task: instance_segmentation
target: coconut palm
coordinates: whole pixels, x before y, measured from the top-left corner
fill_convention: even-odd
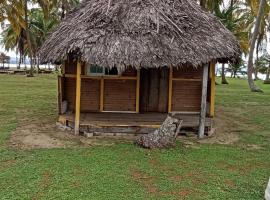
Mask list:
[[[256,42],[260,33],[260,28],[261,24],[264,14],[266,2],[266,0],[260,0],[259,10],[258,11],[253,33],[251,41],[249,56],[248,63],[248,81],[250,89],[253,92],[262,92],[262,90],[255,85],[252,75],[253,75],[253,56],[255,48]]]

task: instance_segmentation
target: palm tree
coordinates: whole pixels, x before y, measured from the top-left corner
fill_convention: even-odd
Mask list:
[[[216,16],[220,18],[222,22],[226,27],[228,29],[235,35],[239,42],[245,54],[248,52],[249,42],[248,32],[249,30],[244,29],[242,25],[246,25],[245,18],[237,13],[238,9],[238,6],[234,0],[231,0],[230,4],[222,9],[221,8],[220,6],[216,6],[213,12]],[[228,84],[228,82],[225,75],[226,74],[225,65],[226,64],[222,64],[222,71],[221,76],[222,78],[221,83],[224,84]]]
[[[251,41],[249,56],[248,63],[248,81],[250,89],[253,92],[262,92],[262,90],[255,85],[252,75],[253,75],[253,56],[258,35],[259,35],[261,22],[263,18],[266,1],[267,0],[260,0],[260,3],[258,12],[255,24],[254,30]]]

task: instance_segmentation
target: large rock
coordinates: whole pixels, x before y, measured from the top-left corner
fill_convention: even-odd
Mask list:
[[[181,127],[182,122],[183,121],[174,117],[168,116],[167,117],[159,129],[158,129],[153,132],[146,135],[140,136],[136,139],[135,143],[142,147],[151,149],[156,148],[164,148],[172,146],[175,142],[178,133]]]
[[[268,184],[268,185],[265,192],[265,198],[266,200],[270,200],[270,178]]]

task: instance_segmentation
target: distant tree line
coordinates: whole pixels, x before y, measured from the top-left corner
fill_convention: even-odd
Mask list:
[[[231,72],[233,78],[238,73],[243,74],[247,73],[248,77],[248,80],[251,91],[256,92],[261,92],[261,90],[254,84],[253,74],[256,80],[258,80],[258,72],[266,75],[265,83],[269,83],[270,59],[270,55],[266,52],[267,35],[269,32],[270,28],[269,24],[270,12],[269,0],[199,0],[200,5],[206,10],[216,15],[230,31],[234,33],[240,44],[243,51],[243,57],[249,58],[247,63],[245,63],[242,57],[239,63],[230,63],[227,69],[225,69],[225,64],[222,64],[222,71],[221,75],[222,79],[221,84],[228,84],[226,77],[226,72]],[[247,71],[244,70],[246,67]]]
[[[30,72],[29,76],[33,76],[35,66],[39,71],[39,60],[38,51],[47,36],[52,28],[59,23],[60,20],[63,19],[68,11],[79,3],[79,0],[2,0],[0,3],[0,23],[2,23],[2,28],[4,29],[1,35],[3,39],[0,42],[4,46],[6,51],[15,50],[19,56],[19,61],[18,68],[19,68],[27,55],[30,59]]]
[[[262,91],[255,85],[253,77],[258,80],[258,73],[266,74],[266,78],[265,82],[269,84],[270,58],[266,50],[267,35],[270,29],[269,22],[269,15],[270,11],[269,0],[198,0],[198,2],[204,10],[210,12],[219,17],[222,22],[235,36],[238,40],[243,52],[243,57],[249,58],[247,63],[241,58],[239,63],[230,63],[227,68],[225,64],[222,64],[222,84],[227,84],[226,73],[231,71],[232,77],[236,77],[238,73],[247,73],[251,91]],[[67,12],[78,4],[81,0],[2,0],[0,3],[0,23],[5,24],[4,29],[1,35],[3,39],[0,41],[7,51],[14,50],[19,54],[19,60],[18,69],[27,55],[30,59],[31,66],[30,75],[32,77],[34,68],[39,68],[39,57],[37,52],[45,40],[50,31],[64,18]],[[247,71],[243,70],[247,67]]]

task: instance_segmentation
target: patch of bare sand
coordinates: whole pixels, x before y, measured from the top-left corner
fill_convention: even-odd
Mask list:
[[[31,123],[25,124],[20,125],[11,135],[9,139],[9,146],[20,149],[31,149],[54,148],[67,148],[77,146],[111,145],[113,145],[116,143],[122,142],[128,139],[122,139],[118,140],[116,137],[115,139],[109,138],[95,137],[91,138],[87,138],[83,136],[75,136],[72,131],[65,131],[59,130],[53,122],[36,122],[32,121]]]
[[[75,136],[72,131],[62,131],[57,128],[56,127],[53,121],[38,121],[35,119],[30,119],[24,116],[25,117],[21,117],[20,126],[11,134],[9,142],[10,146],[21,149],[29,149],[52,148],[63,148],[75,146],[81,146],[108,145],[112,145],[116,143],[127,142],[132,142],[134,138],[128,138],[118,137],[114,136],[110,138],[106,137],[96,137],[88,138],[81,136]],[[220,144],[232,144],[236,143],[240,138],[238,133],[256,128],[247,124],[245,120],[241,120],[241,118],[237,118],[237,120],[227,115],[223,112],[222,107],[219,107],[216,112],[217,114],[215,118],[215,124],[216,132],[211,136],[199,141],[195,138],[180,137],[182,142],[187,146],[193,148],[197,148],[197,142],[201,143]],[[258,149],[258,147],[251,146],[250,149]]]
[[[241,126],[238,121],[236,121],[230,116],[228,116],[222,112],[222,108],[218,108],[216,113],[217,113],[215,118],[214,121],[215,132],[212,136],[199,141],[197,142],[201,143],[218,144],[233,144],[237,142],[240,138],[238,133],[242,131],[239,129]]]

